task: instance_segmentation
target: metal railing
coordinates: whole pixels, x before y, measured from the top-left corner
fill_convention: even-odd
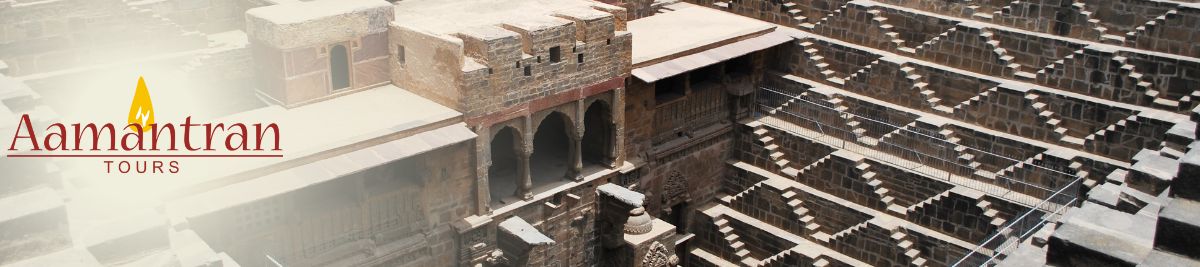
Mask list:
[[[866,116],[854,113],[843,103],[836,104],[801,94],[808,89],[791,87],[804,85],[788,85],[780,89],[761,87],[755,93],[755,117],[767,125],[823,144],[833,148],[857,153],[875,161],[953,184],[977,190],[994,197],[1029,208],[1013,215],[1015,219],[1009,221],[959,260],[954,265],[985,265],[991,263],[1031,235],[1037,229],[1048,222],[1057,221],[1066,208],[1076,204],[1082,178],[1078,177],[1060,162],[1056,164],[1035,160],[1025,161],[963,145],[947,140],[934,130],[908,127],[908,122],[892,122],[884,116]],[[965,153],[987,158],[996,172],[980,171],[978,166],[968,166],[960,162],[972,160],[961,158]]]

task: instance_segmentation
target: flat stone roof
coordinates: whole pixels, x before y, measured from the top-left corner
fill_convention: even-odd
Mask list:
[[[250,15],[278,24],[290,24],[330,17],[340,16],[369,9],[390,6],[388,2],[381,0],[321,0],[317,1],[288,3],[282,3],[248,10],[246,15]]]
[[[215,119],[193,118],[192,123],[246,123],[253,137],[253,123],[276,123],[280,129],[280,151],[247,151],[234,154],[278,154],[282,157],[238,158],[178,158],[179,173],[124,175],[117,172],[106,173],[104,164],[89,160],[64,160],[69,171],[78,172],[78,179],[91,186],[80,188],[78,196],[89,201],[75,201],[105,211],[119,204],[157,202],[182,197],[253,179],[404,138],[415,136],[427,131],[461,123],[463,114],[392,85],[385,85],[290,109],[279,106],[270,106]],[[169,105],[156,102],[156,122],[180,125],[187,114],[186,110],[168,110]],[[203,150],[191,152],[163,152],[163,154],[204,154]],[[271,149],[273,139],[263,139],[264,150]],[[214,146],[224,146],[224,138],[215,141]],[[115,200],[130,198],[139,200],[122,202]],[[192,138],[200,140],[194,130]]]
[[[537,21],[554,20],[551,15],[558,14],[576,14],[595,11],[594,7],[602,7],[606,9],[621,9],[623,8],[598,2],[583,0],[510,0],[506,1],[490,0],[457,0],[453,1],[437,0],[408,0],[395,3],[395,22],[399,25],[436,34],[451,34],[461,32],[468,29],[505,24],[518,24]]]
[[[0,198],[0,223],[2,223],[27,216],[54,209],[63,207],[63,201],[51,188],[42,187],[34,190],[5,197]]]
[[[184,198],[168,206],[172,216],[190,218],[302,189],[306,187],[340,178],[371,168],[440,148],[474,139],[476,135],[463,122],[427,131],[378,145],[362,148],[343,154],[326,158],[286,170],[273,173],[265,176],[226,186]]]
[[[738,38],[767,32],[773,30],[776,25],[726,12],[685,3],[680,3],[669,6],[673,11],[631,21],[627,23],[628,31],[632,33],[632,64],[636,65],[661,58],[679,56],[694,49],[736,41]]]
[[[252,38],[278,48],[284,49],[316,45],[325,45],[332,42],[343,41],[351,38],[369,34],[386,32],[392,13],[392,4],[382,0],[318,0],[320,1],[287,3],[254,8],[246,12],[247,34]]]

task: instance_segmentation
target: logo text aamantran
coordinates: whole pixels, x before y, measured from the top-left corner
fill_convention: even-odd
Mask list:
[[[193,122],[191,116],[187,116],[181,123],[155,123],[153,106],[143,78],[139,77],[126,124],[81,122],[69,123],[58,122],[49,124],[40,132],[33,124],[29,114],[23,114],[19,119],[18,125],[8,149],[10,158],[101,158],[105,173],[177,173],[181,170],[178,158],[204,157],[212,158],[282,157],[280,145],[280,129],[276,123],[253,123]]]

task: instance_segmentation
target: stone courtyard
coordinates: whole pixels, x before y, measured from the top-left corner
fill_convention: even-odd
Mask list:
[[[92,160],[30,157],[43,152],[7,150],[0,165],[0,266],[1053,266],[1200,266],[1200,149],[1194,150],[1200,116],[1200,3],[1193,0],[454,0],[0,0],[0,133],[20,132],[19,117],[32,116],[34,125],[109,118],[107,89],[122,109],[133,77],[146,77],[158,103],[185,103],[158,109],[160,123],[179,111],[210,120],[279,122],[285,153],[277,158],[179,159],[187,167],[178,174],[115,176],[97,172]]]

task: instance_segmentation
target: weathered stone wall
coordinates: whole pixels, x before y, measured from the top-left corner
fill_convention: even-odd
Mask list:
[[[1089,40],[1098,40],[1101,34],[1087,19],[1091,18],[1083,13],[1086,11],[1073,4],[1074,0],[1034,0],[1015,2],[1011,4],[997,16],[991,17],[990,22],[1007,26],[1033,31]]]
[[[885,18],[884,25],[890,25],[890,29],[885,26],[885,31],[896,33],[894,37],[904,41],[899,47],[916,48],[928,40],[945,32],[960,22],[910,12],[902,10],[882,7],[874,7],[877,12],[877,16]],[[946,6],[951,6],[956,3],[950,1]]]
[[[872,171],[878,173],[877,178],[881,181],[884,188],[888,189],[889,195],[895,198],[895,203],[904,207],[908,207],[921,202],[931,197],[950,189],[952,185],[942,182],[926,178],[916,174],[881,163],[873,161],[868,161],[871,165]]]
[[[1124,34],[1132,31],[1136,28],[1178,6],[1178,4],[1167,2],[1144,0],[1084,0],[1087,9],[1092,12],[1092,17],[1097,18],[1100,25],[1107,28],[1107,33],[1124,36]]]
[[[0,59],[9,66],[8,73],[11,77],[116,61],[124,61],[164,53],[203,48],[207,44],[204,36],[195,32],[191,32],[168,20],[156,16],[150,11],[116,0],[64,0],[15,3],[11,2],[0,3]]]
[[[308,266],[338,263],[367,265],[389,263],[409,266],[454,265],[458,260],[452,221],[469,215],[474,201],[471,191],[474,176],[468,160],[471,144],[463,143],[385,165],[327,183],[259,200],[232,208],[188,218],[188,225],[217,250],[227,252],[241,264],[259,263],[265,253],[289,265]]]
[[[965,248],[944,240],[926,235],[918,231],[908,230],[904,230],[905,234],[909,236],[914,243],[914,247],[921,251],[921,258],[926,259],[929,266],[950,266],[954,264],[974,248]]]
[[[842,78],[849,76],[853,74],[865,66],[871,65],[872,62],[880,58],[880,55],[867,51],[826,41],[820,40],[814,42],[819,51],[818,54],[824,57],[822,61],[829,64],[829,69],[834,71],[833,77]],[[819,81],[826,81],[825,77],[820,79],[813,79]]]
[[[464,104],[459,100],[463,93],[462,88],[478,88],[487,86],[485,67],[463,55],[463,44],[461,40],[447,36],[424,33],[392,22],[389,26],[389,45],[388,50],[391,58],[389,62],[391,68],[390,75],[392,83],[442,105],[458,110],[464,110]]]
[[[1028,143],[989,134],[984,131],[978,130],[956,125],[947,125],[946,129],[952,130],[953,137],[960,139],[957,144],[973,148],[964,151],[974,155],[973,160],[982,164],[981,169],[991,172],[1010,166],[1016,163],[1013,159],[1020,161],[1029,158],[1046,150],[1045,148],[1038,147]]]
[[[968,242],[977,243],[984,240],[998,228],[990,223],[991,219],[984,215],[984,210],[978,206],[979,200],[952,192],[947,195],[939,197],[935,200],[909,210],[908,220],[948,235],[953,236]]]
[[[956,109],[954,114],[957,119],[976,124],[1000,131],[1040,140],[1057,140],[1052,134],[1054,129],[1046,123],[1046,118],[1038,116],[1039,111],[1032,107],[1034,103],[1026,98],[1026,92],[1011,89],[1003,87],[998,87],[994,90],[990,90],[986,96],[979,96],[978,100],[973,99],[967,103],[962,108]]]
[[[912,259],[905,255],[905,251],[898,246],[899,241],[892,239],[890,231],[875,224],[869,222],[852,231],[830,241],[829,246],[835,250],[874,266],[906,266]]]
[[[564,13],[535,24],[502,25],[468,30],[454,35],[463,42],[463,54],[485,67],[486,76],[466,75],[459,85],[462,92],[461,106],[468,117],[475,117],[506,113],[546,97],[557,96],[624,76],[629,73],[631,46],[631,36],[617,25],[617,18],[600,10],[580,13]],[[484,119],[491,122],[502,122],[506,118]],[[467,68],[465,63],[463,71],[478,72],[477,68]],[[470,85],[485,85],[480,87],[467,87]]]
[[[787,204],[790,200],[782,196],[784,191],[769,185],[762,184],[751,188],[747,191],[735,196],[730,201],[730,207],[737,211],[774,226],[788,231],[792,233],[802,233],[805,225],[801,221],[801,215],[797,213],[797,208]]]
[[[915,87],[916,81],[905,79],[909,74],[901,71],[901,64],[887,59],[881,59],[875,64],[871,65],[869,69],[865,69],[852,78],[845,81],[845,89],[852,92],[878,99],[884,99],[889,98],[894,99],[897,104],[915,109],[926,110],[932,110],[922,98],[919,89]]]
[[[730,220],[730,226],[734,228],[734,233],[738,235],[738,239],[745,244],[750,253],[751,257],[758,259],[764,259],[778,253],[796,246],[797,244],[783,238],[774,233],[763,230],[759,226],[750,224],[739,220]]]
[[[649,202],[647,206],[647,211],[662,211],[675,205],[686,202],[690,209],[705,203],[711,202],[720,188],[720,181],[726,173],[727,164],[721,164],[732,156],[733,144],[733,137],[732,132],[727,132],[698,141],[672,153],[657,155],[652,165],[646,167],[649,171],[646,176],[642,176],[642,184],[647,189]],[[665,217],[665,213],[650,212],[659,217]]]
[[[213,33],[240,29],[244,24],[244,12],[249,8],[260,6],[253,1],[235,0],[166,0],[164,1],[146,1],[132,5],[151,10],[190,31],[197,31],[205,33]]]
[[[808,209],[810,214],[814,217],[813,223],[819,225],[818,231],[831,235],[872,219],[874,216],[860,212],[856,210],[847,208],[840,203],[818,196],[801,191],[796,191],[801,196],[800,198],[803,202],[802,207]]]
[[[353,12],[337,16],[325,16],[292,21],[280,18],[279,13],[297,10],[326,8],[321,1],[261,7],[246,12],[246,31],[257,66],[256,72],[260,83],[259,90],[276,102],[291,107],[310,103],[352,91],[373,87],[389,81],[390,67],[389,63],[388,24],[394,17],[393,7],[385,2],[361,1]],[[346,54],[348,87],[334,89],[333,53],[343,50]]]
[[[916,57],[922,59],[952,67],[983,74],[998,76],[1011,76],[1011,72],[1001,60],[999,55],[988,43],[982,28],[968,26],[960,24],[951,31],[947,31],[940,36],[927,42],[916,49]]]
[[[880,138],[886,134],[894,132],[917,119],[918,115],[894,109],[868,101],[855,98],[844,97],[842,102],[848,109],[845,111],[853,115],[852,121],[857,122],[857,125],[852,126],[853,129],[861,129],[861,135],[877,139]]]
[[[1020,64],[1021,71],[1034,73],[1049,66],[1057,60],[1067,56],[1084,47],[1083,44],[1068,41],[1063,39],[1049,38],[1047,37],[1010,31],[996,30],[992,30],[993,36],[993,40],[998,41],[999,47],[1004,49],[1006,54],[1013,57],[1012,63]]]
[[[1144,148],[1158,148],[1170,127],[1169,123],[1139,116],[1132,116],[1108,127],[1112,130],[1106,129],[1102,132],[1098,132],[1084,143],[1083,150],[1089,152],[1124,161],[1132,160],[1134,155]]]
[[[1200,31],[1197,31],[1195,25],[1200,22],[1200,9],[1191,7],[1184,7],[1180,6],[1174,15],[1166,14],[1160,19],[1156,18],[1153,24],[1146,24],[1142,28],[1132,31],[1130,35],[1126,35],[1126,45],[1142,49],[1194,57],[1200,57]]]
[[[913,63],[910,67],[914,67],[914,74],[918,74],[922,76],[927,85],[926,89],[932,91],[933,96],[940,99],[938,102],[942,105],[949,107],[954,107],[970,99],[991,88],[998,86],[996,82],[976,76],[938,68]]]

